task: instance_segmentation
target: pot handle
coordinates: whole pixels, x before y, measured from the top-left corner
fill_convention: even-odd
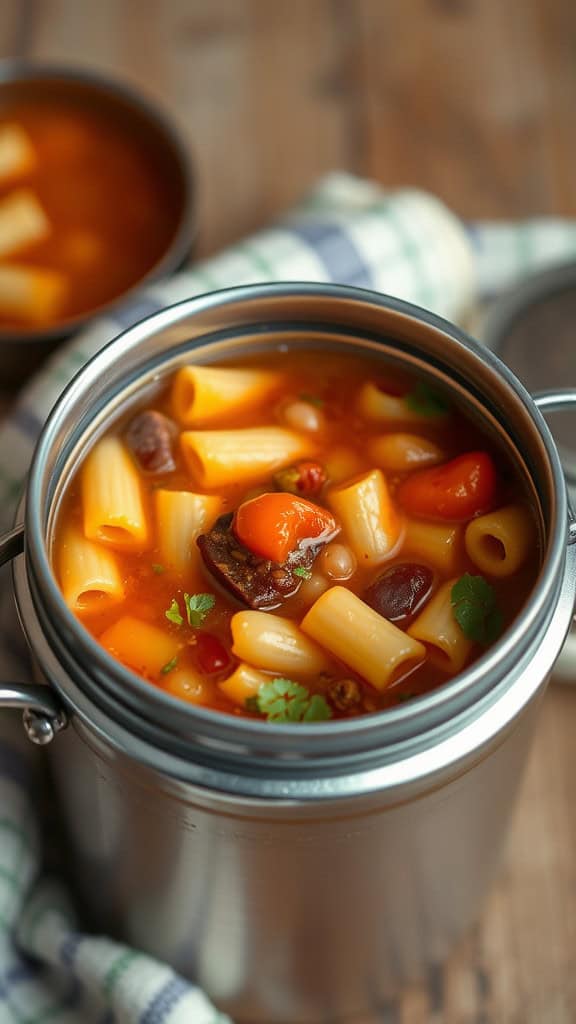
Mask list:
[[[17,683],[0,683],[0,708],[17,708],[23,710],[23,723],[26,734],[33,743],[43,746],[50,742],[54,737],[67,723],[66,714],[49,687],[41,684],[28,685]],[[0,567],[24,552],[24,526],[20,524],[7,534],[0,538]]]
[[[554,667],[553,677],[556,681],[576,685],[576,628],[573,627],[566,640],[564,646]],[[576,389],[561,389],[556,391],[549,391],[537,392],[532,396],[535,403],[542,413],[563,411],[576,409]],[[569,531],[568,544],[576,543],[576,513],[569,495],[568,498]]]

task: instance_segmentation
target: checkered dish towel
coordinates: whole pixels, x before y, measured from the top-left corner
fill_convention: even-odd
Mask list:
[[[234,285],[268,281],[299,281],[344,283],[389,293],[426,307],[452,320],[466,322],[477,300],[510,285],[529,271],[576,256],[576,225],[550,220],[511,224],[463,226],[436,198],[414,190],[384,194],[378,186],[338,173],[323,180],[307,200],[278,223],[190,270],[148,289],[137,302],[96,321],[56,355],[24,391],[8,420],[0,428],[0,531],[12,525],[15,505],[38,433],[54,401],[73,375],[99,348],[131,324],[169,304],[200,293]],[[176,975],[171,968],[119,943],[85,934],[50,856],[48,838],[53,830],[46,821],[46,793],[38,800],[41,755],[24,740],[18,716],[4,711],[0,717],[0,1024],[222,1024],[229,1020],[217,1012],[194,984]],[[26,652],[15,621],[8,576],[4,569],[0,579],[0,680],[27,680],[29,676]]]

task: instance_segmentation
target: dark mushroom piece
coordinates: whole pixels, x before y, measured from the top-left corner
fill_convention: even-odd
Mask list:
[[[155,410],[146,410],[135,417],[129,424],[125,433],[126,442],[142,469],[146,472],[159,474],[173,472],[176,467],[172,448],[174,440],[177,434],[177,427],[168,417]]]
[[[205,565],[214,578],[241,602],[251,608],[261,610],[272,610],[280,606],[284,600],[297,592],[324,543],[302,545],[296,548],[282,565],[255,554],[239,542],[232,529],[233,512],[220,517],[209,532],[200,536],[197,541]]]

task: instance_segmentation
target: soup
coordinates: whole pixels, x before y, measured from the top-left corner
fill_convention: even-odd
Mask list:
[[[58,516],[53,555],[55,571],[68,606],[110,655],[158,688],[193,704],[273,722],[308,722],[351,717],[389,707],[442,685],[472,663],[510,624],[531,590],[540,562],[540,538],[535,514],[517,474],[501,451],[447,397],[428,384],[368,358],[323,351],[273,352],[227,366],[185,366],[166,382],[153,402],[119,419],[90,449],[66,493]]]
[[[123,114],[116,116],[87,98],[76,101],[47,86],[44,94],[13,99],[0,107],[0,329],[39,329],[62,323],[114,300],[142,279],[162,257],[176,232],[182,199],[181,188],[157,139]]]

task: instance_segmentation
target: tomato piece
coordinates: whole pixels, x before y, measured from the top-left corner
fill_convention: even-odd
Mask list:
[[[220,640],[213,634],[206,632],[197,632],[196,637],[195,652],[198,665],[201,670],[208,675],[220,672],[227,668],[231,660],[230,655]]]
[[[397,492],[397,501],[408,514],[422,518],[466,521],[490,509],[495,497],[497,480],[493,460],[486,452],[476,451],[461,455],[441,465],[415,472],[400,485]]]
[[[236,511],[233,522],[233,532],[240,542],[255,554],[280,564],[284,563],[289,555],[303,541],[329,541],[339,532],[335,519],[326,509],[304,499],[285,492],[263,494],[243,503]]]

